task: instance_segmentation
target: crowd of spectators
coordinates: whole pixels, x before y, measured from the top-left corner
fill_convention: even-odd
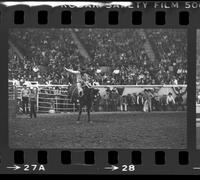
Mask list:
[[[165,76],[168,83],[169,82],[171,78],[175,78],[178,82],[180,84],[186,84],[187,64],[187,40],[185,35],[186,32],[182,30],[176,30],[176,33],[174,33],[174,30],[170,30],[168,29],[164,30],[164,29],[160,31],[158,30],[146,30],[147,36],[150,41],[158,60],[159,64],[159,68],[162,74],[161,81],[165,81]]]
[[[8,66],[9,74],[9,79],[14,79],[23,82],[28,80],[37,81],[41,84],[45,84],[49,83],[56,84],[68,84],[73,78],[64,71],[64,66],[75,70],[80,67],[84,67],[89,71],[93,81],[103,84],[141,85],[145,84],[150,85],[157,84],[186,84],[187,66],[187,36],[185,30],[159,29],[154,29],[143,30],[146,36],[141,36],[138,29],[12,29],[9,33],[9,40],[11,43],[9,51],[9,62]],[[155,61],[150,60],[144,47],[145,41],[149,41],[155,55]],[[77,41],[80,42],[89,55],[88,63],[86,65],[84,57],[81,54]],[[106,67],[106,71],[101,67]],[[71,35],[73,33],[76,38]]]

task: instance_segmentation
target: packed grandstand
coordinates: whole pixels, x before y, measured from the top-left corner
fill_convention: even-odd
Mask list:
[[[174,84],[187,84],[187,40],[186,31],[181,29],[96,29],[90,29],[11,29],[9,33],[9,61],[8,68],[9,80],[16,80],[20,85],[27,81],[38,81],[39,84],[68,84],[72,81],[72,77],[64,71],[64,66],[75,70],[81,67],[85,67],[94,81],[102,85],[151,85]]]

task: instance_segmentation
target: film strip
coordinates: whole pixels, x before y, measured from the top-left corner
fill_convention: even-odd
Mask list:
[[[0,174],[7,174],[167,174],[200,174],[199,131],[198,115],[199,109],[198,68],[199,30],[200,3],[196,1],[190,2],[181,1],[177,2],[140,1],[134,2],[63,2],[59,1],[43,2],[0,2],[0,58],[1,95],[0,146]],[[85,113],[79,110],[86,106]]]

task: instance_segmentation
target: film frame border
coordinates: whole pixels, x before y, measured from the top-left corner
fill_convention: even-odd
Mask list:
[[[48,163],[46,166],[48,170],[43,173],[67,173],[86,174],[90,173],[94,174],[98,173],[107,174],[166,174],[170,173],[175,174],[198,174],[194,167],[200,166],[198,158],[199,152],[196,148],[196,122],[195,93],[196,81],[196,31],[200,26],[197,18],[200,14],[200,12],[193,9],[187,10],[183,9],[175,10],[164,10],[166,13],[166,24],[162,25],[155,25],[155,14],[158,10],[153,9],[137,10],[137,11],[142,12],[142,25],[132,25],[132,13],[136,10],[128,9],[93,9],[89,8],[79,9],[57,8],[53,8],[46,6],[30,8],[26,6],[4,7],[0,6],[1,17],[0,24],[0,39],[2,39],[0,46],[0,51],[3,52],[2,59],[0,67],[1,79],[3,89],[1,95],[3,102],[0,106],[2,113],[3,121],[0,122],[0,140],[2,149],[1,152],[2,159],[0,163],[0,167],[7,165],[14,161],[14,152],[23,151],[25,156],[24,163],[36,164],[38,151],[44,151],[46,150],[24,149],[9,149],[8,144],[8,125],[7,121],[8,117],[7,111],[8,103],[7,98],[5,98],[5,94],[7,94],[7,73],[7,57],[8,44],[6,35],[8,28],[16,27],[21,28],[29,27],[42,28],[52,27],[63,28],[61,27],[70,28],[74,27],[83,28],[92,28],[96,27],[103,28],[161,28],[180,28],[187,29],[188,43],[188,83],[188,100],[187,104],[188,108],[187,113],[187,149],[157,149],[159,150],[151,149],[113,149],[82,149],[78,150],[72,149],[66,149],[70,151],[72,160],[70,165],[64,166],[61,163],[61,150],[46,149],[48,156]],[[108,163],[108,151],[117,151],[119,159],[118,160],[117,166],[124,164],[132,164],[131,159],[131,153],[136,151],[141,152],[141,164],[136,166],[136,170],[133,172],[111,171],[106,171],[102,168],[113,164],[114,162]],[[60,25],[60,15],[62,10],[73,11],[72,16],[72,23],[68,25]],[[48,24],[42,25],[37,25],[37,12],[40,10],[44,10],[48,11],[49,17]],[[119,24],[110,26],[108,23],[108,11],[119,11]],[[95,12],[96,20],[94,25],[85,25],[85,20],[83,15],[87,10]],[[84,158],[85,151],[92,151],[95,155],[95,164],[90,167],[80,164],[86,164]],[[23,10],[26,17],[25,18],[24,24],[15,25],[13,14],[17,10]],[[180,25],[178,15],[181,12],[189,12],[189,25]],[[156,151],[165,153],[165,164],[161,165],[155,164]],[[186,157],[186,162],[188,154],[188,163],[180,165],[179,157]],[[17,171],[11,173],[26,173],[26,172]],[[9,173],[10,171],[3,170],[3,173]]]

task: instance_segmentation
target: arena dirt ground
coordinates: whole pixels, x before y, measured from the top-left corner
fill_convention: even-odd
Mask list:
[[[129,113],[92,113],[91,116],[93,123],[91,124],[87,122],[87,117],[85,113],[82,115],[81,124],[76,124],[77,113],[67,114],[39,114],[36,119],[31,119],[26,116],[21,116],[14,119],[9,119],[9,143],[11,148],[67,148],[71,149],[78,148],[121,148],[125,149],[132,148],[148,149],[161,148],[167,149],[165,148],[181,149],[187,147],[186,141],[187,139],[187,131],[186,112],[172,112],[158,113],[154,112],[150,113],[137,113],[133,112]]]

